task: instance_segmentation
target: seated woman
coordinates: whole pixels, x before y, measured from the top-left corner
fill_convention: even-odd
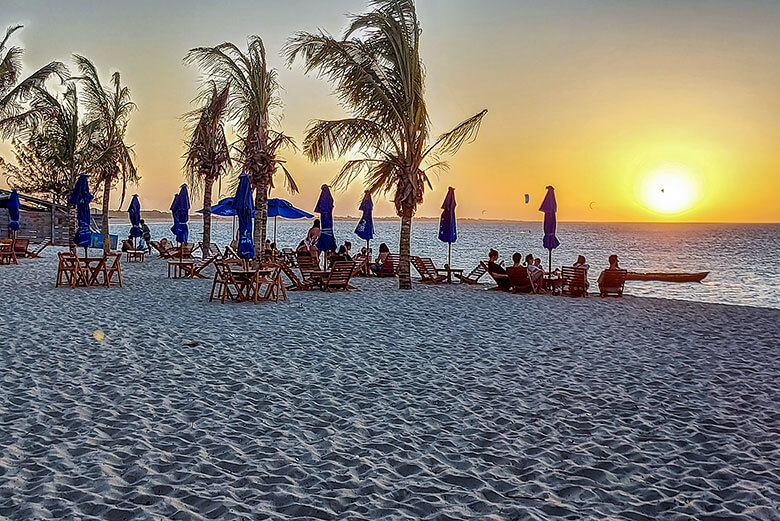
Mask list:
[[[371,266],[372,271],[377,274],[384,273],[391,273],[395,269],[391,258],[389,257],[390,251],[388,247],[385,243],[381,243],[379,247],[379,253],[375,262]]]
[[[487,267],[489,273],[494,279],[500,288],[506,290],[510,290],[511,286],[506,270],[496,262],[498,259],[499,255],[498,251],[492,249],[489,251]]]
[[[613,254],[608,257],[609,267],[605,271],[609,271],[620,270],[618,262],[618,255]],[[602,290],[602,283],[604,275],[603,271],[599,276],[598,281],[599,286]]]
[[[513,263],[513,267],[523,267],[522,260],[522,256],[519,252],[515,252],[512,257]]]

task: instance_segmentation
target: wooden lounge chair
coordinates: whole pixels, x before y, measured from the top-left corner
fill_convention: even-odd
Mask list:
[[[17,256],[16,255],[14,245],[14,241],[11,239],[0,239],[0,265],[18,264]]]
[[[205,258],[196,260],[191,264],[182,264],[181,268],[187,278],[206,278],[203,274],[204,270],[218,259],[221,259],[221,255],[218,250],[216,254],[212,254]]]
[[[350,290],[349,281],[355,268],[355,261],[335,261],[327,277],[323,279],[321,290],[331,292],[336,289],[342,289],[346,291]]]
[[[72,287],[79,285],[84,286],[89,286],[89,273],[82,267],[77,255],[70,252],[58,252],[59,262],[55,287],[59,287],[65,285]]]
[[[202,257],[206,258],[217,255],[222,256],[222,252],[220,251],[219,246],[215,243],[208,243],[207,245],[202,242],[198,242],[194,250],[193,248],[193,253],[200,250],[202,254]]]
[[[240,259],[240,258],[238,254],[232,245],[228,245],[225,247],[225,251],[223,257],[226,259]]]
[[[39,258],[44,249],[53,244],[50,238],[48,238],[38,244],[30,245],[33,247],[32,249],[28,248],[28,257],[33,258]]]
[[[306,252],[300,252],[297,257],[299,271],[300,271],[302,280],[307,281],[313,280],[314,281],[318,281],[317,277],[313,277],[312,273],[320,270],[317,259]]]
[[[529,276],[527,268],[523,267],[510,267],[506,269],[511,287],[511,291],[514,293],[538,293],[538,289],[531,278]]]
[[[565,266],[561,268],[561,280],[560,284],[561,290],[561,295],[576,297],[587,297],[587,268],[577,268]]]
[[[297,257],[295,252],[290,248],[283,248],[281,251],[284,260],[289,266],[293,267],[297,267]]]
[[[627,276],[627,270],[621,270],[604,270],[599,278],[599,284],[600,296],[603,297],[611,296],[622,297],[625,283]]]
[[[103,278],[103,285],[107,287],[114,285],[122,288],[121,253],[104,253]],[[116,282],[114,279],[116,276]]]
[[[479,280],[487,271],[484,263],[480,262],[469,274],[465,276],[461,275],[456,275],[461,283],[473,284],[471,285],[477,284]]]
[[[438,284],[447,278],[447,276],[439,274],[439,270],[435,266],[431,258],[423,258],[416,256],[411,256],[410,259],[412,264],[420,275],[422,284]]]
[[[28,247],[30,242],[29,238],[20,238],[18,237],[13,240],[14,252],[17,258],[24,258],[28,257]]]
[[[300,291],[311,289],[316,283],[316,281],[309,279],[299,278],[288,264],[284,261],[277,261],[282,272],[287,276],[291,283],[291,285],[285,288],[289,290]]]
[[[126,255],[126,260],[128,263],[137,261],[143,263],[145,255],[145,250],[136,249],[132,242],[126,239],[122,241],[122,245],[124,252]]]
[[[150,245],[159,252],[159,257],[164,258],[171,258],[174,254],[178,254],[178,248],[174,246],[169,242],[167,246],[163,246],[159,241],[150,241]]]

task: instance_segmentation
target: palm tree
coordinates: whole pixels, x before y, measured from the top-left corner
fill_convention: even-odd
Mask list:
[[[204,91],[200,98],[202,102],[201,107],[185,115],[185,119],[190,127],[191,135],[187,142],[184,168],[187,181],[193,189],[203,188],[203,244],[202,252],[204,259],[209,251],[207,246],[211,241],[211,211],[213,182],[231,165],[229,148],[225,135],[223,123],[229,95],[229,83],[218,89],[216,83],[210,81],[210,88]]]
[[[411,288],[409,260],[412,219],[417,207],[422,202],[426,184],[430,187],[429,170],[447,167],[439,156],[455,153],[463,143],[476,137],[481,122],[487,111],[483,110],[430,142],[430,122],[424,97],[424,68],[420,56],[420,28],[413,0],[375,0],[370,3],[375,9],[363,15],[354,15],[341,40],[326,33],[297,33],[288,43],[285,50],[289,65],[302,56],[306,73],[316,70],[331,82],[344,107],[351,111],[352,117],[339,120],[315,120],[308,126],[304,142],[304,153],[314,162],[345,156],[350,151],[361,156],[346,162],[336,178],[336,184],[347,185],[361,174],[365,175],[366,188],[371,192],[393,193],[396,210],[401,220],[400,246],[399,287],[405,289]]]
[[[255,190],[255,221],[254,240],[256,244],[264,244],[266,233],[268,192],[274,187],[273,178],[279,166],[284,171],[287,189],[294,194],[299,188],[277,154],[282,147],[296,148],[293,140],[281,132],[271,128],[272,112],[282,106],[278,96],[279,87],[276,70],[268,68],[264,46],[261,37],[254,35],[248,38],[248,49],[246,53],[233,44],[228,42],[212,47],[200,47],[191,49],[185,57],[185,62],[199,66],[207,77],[221,86],[230,84],[230,94],[227,106],[227,116],[235,128],[238,138],[236,145],[239,165],[248,174]],[[263,251],[261,246],[257,251]]]
[[[131,113],[137,107],[131,100],[129,88],[121,85],[120,72],[112,73],[110,88],[104,88],[94,65],[89,59],[79,55],[73,55],[81,74],[77,79],[84,85],[83,99],[88,123],[94,130],[93,145],[95,152],[94,170],[98,173],[96,187],[102,186],[103,193],[102,210],[102,230],[104,242],[104,251],[110,251],[109,218],[110,193],[114,185],[118,183],[122,188],[119,206],[122,207],[128,182],[137,183],[139,179],[133,160],[134,153],[131,145],[125,144],[125,136]]]
[[[35,88],[40,88],[52,75],[56,75],[63,79],[67,76],[67,70],[62,62],[53,61],[42,67],[23,80],[19,80],[22,70],[21,58],[23,53],[22,49],[18,47],[7,47],[8,41],[12,35],[24,26],[16,25],[7,28],[6,34],[0,43],[0,128],[4,139],[9,138],[14,127],[7,125],[9,119],[25,111],[23,102],[27,100]]]
[[[5,119],[4,130],[13,133],[18,167],[8,168],[9,179],[15,186],[29,192],[51,194],[53,204],[66,200],[79,173],[87,169],[93,160],[91,137],[94,132],[93,126],[82,124],[79,117],[79,101],[76,83],[68,80],[65,84],[65,92],[59,97],[40,86],[31,87],[31,99],[26,111]],[[69,237],[75,234],[75,213],[69,211]]]

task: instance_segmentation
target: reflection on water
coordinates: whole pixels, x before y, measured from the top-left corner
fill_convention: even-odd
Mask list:
[[[591,267],[590,281],[595,281],[599,271],[606,266],[609,253],[619,254],[622,267],[635,271],[664,271],[711,272],[702,284],[675,284],[669,283],[628,281],[626,289],[627,294],[780,308],[780,224],[690,224],[560,223],[558,231],[561,246],[553,252],[553,267],[572,264],[578,254],[585,255]],[[485,257],[489,248],[496,248],[506,262],[510,264],[512,252],[533,253],[547,266],[547,251],[541,247],[542,223],[512,223],[460,222],[458,228],[458,240],[452,247],[453,266],[469,270]],[[414,222],[412,233],[412,250],[414,254],[432,257],[438,265],[445,264],[447,257],[447,245],[438,241],[438,222]],[[311,221],[280,221],[277,227],[277,241],[280,247],[295,247],[305,234]],[[374,252],[380,242],[386,242],[394,252],[398,250],[399,223],[379,221],[375,223]],[[337,242],[350,241],[357,250],[365,243],[354,234],[356,221],[337,221],[334,226]],[[223,220],[212,223],[213,240],[221,245],[228,243],[232,232],[232,222]],[[153,236],[158,239],[163,236],[171,237],[170,222],[149,222]],[[126,237],[129,226],[128,221],[112,220],[112,231]],[[197,242],[200,238],[202,225],[197,217],[190,222],[191,240]],[[268,228],[270,238],[273,233],[273,219]]]

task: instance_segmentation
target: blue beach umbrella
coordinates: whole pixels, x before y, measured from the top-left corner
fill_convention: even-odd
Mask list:
[[[211,207],[211,212],[213,215],[226,216],[236,216],[236,212],[233,206],[234,197],[228,197],[222,199],[216,204]],[[202,209],[196,211],[202,215],[203,211]]]
[[[171,229],[175,236],[177,241],[181,244],[187,242],[188,236],[188,215],[190,203],[186,184],[182,184],[179,193],[175,196],[172,204],[170,208],[174,222],[174,224]]]
[[[78,227],[75,235],[72,241],[78,246],[82,246],[86,249],[90,244],[91,240],[91,231],[90,229],[91,215],[89,204],[94,199],[89,190],[87,177],[87,173],[81,173],[78,178],[69,197],[69,203],[77,207],[77,215]]]
[[[551,258],[552,250],[558,247],[560,243],[556,236],[556,229],[557,223],[556,219],[557,205],[553,186],[546,186],[547,192],[541,205],[539,211],[544,212],[544,230],[543,247],[548,249],[549,259],[548,273],[551,272]]]
[[[7,208],[9,216],[9,230],[12,231],[14,236],[20,228],[20,200],[16,189],[13,188],[7,202]]]
[[[237,190],[232,205],[235,210],[238,217],[238,237],[237,252],[240,257],[244,259],[252,259],[255,255],[255,249],[253,241],[253,223],[255,215],[255,209],[251,186],[248,174],[241,173]]]
[[[131,202],[128,209],[128,215],[130,223],[131,223],[130,236],[134,238],[141,237],[142,235],[142,231],[140,226],[141,212],[139,200],[137,195],[133,195]]]
[[[328,186],[323,184],[321,188],[321,193],[315,208],[314,212],[319,213],[321,222],[321,234],[316,245],[319,251],[334,251],[336,248],[336,244],[333,229],[333,213],[334,201]]]
[[[373,209],[373,203],[371,197],[371,193],[367,190],[361,203],[359,209],[362,213],[362,216],[356,227],[355,232],[357,235],[366,241],[368,250],[369,242],[373,237],[374,233],[373,219],[372,215]]]
[[[453,187],[449,187],[448,192],[443,203],[439,229],[439,240],[448,244],[448,266],[451,262],[451,244],[457,240],[457,229],[455,213],[456,202]]]
[[[268,217],[274,217],[274,238],[273,242],[276,243],[277,216],[288,219],[312,218],[313,215],[297,208],[287,201],[282,199],[272,198],[268,200]]]

